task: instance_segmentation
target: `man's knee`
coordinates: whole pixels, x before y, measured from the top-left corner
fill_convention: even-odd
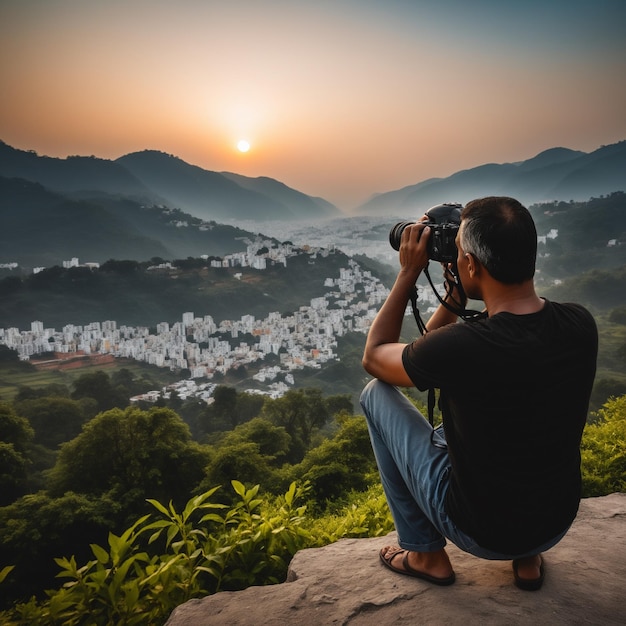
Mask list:
[[[399,393],[397,388],[387,383],[377,379],[370,380],[361,393],[360,398],[360,404],[368,421],[375,417],[383,408],[387,408],[393,404],[394,394]]]
[[[371,379],[367,384],[362,391],[360,397],[360,403],[367,416],[369,405],[370,407],[371,402],[371,397],[376,393],[377,389],[381,385],[385,385],[380,380],[376,379]]]

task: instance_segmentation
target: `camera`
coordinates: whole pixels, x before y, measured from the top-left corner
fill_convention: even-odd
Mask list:
[[[460,224],[460,218],[462,205],[458,203],[443,203],[430,208],[426,213],[429,221],[423,222],[431,228],[431,233],[428,242],[428,258],[434,261],[449,263],[456,261],[457,251],[455,240]],[[407,226],[416,223],[411,221],[398,222],[389,232],[389,243],[395,250],[399,250],[402,233]]]

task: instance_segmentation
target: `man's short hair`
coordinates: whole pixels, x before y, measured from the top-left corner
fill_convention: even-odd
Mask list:
[[[495,280],[508,284],[516,284],[534,278],[537,249],[537,234],[535,224],[528,210],[518,201],[512,198],[491,196],[471,201],[462,209],[461,220],[463,225],[460,242],[464,252],[473,254]]]

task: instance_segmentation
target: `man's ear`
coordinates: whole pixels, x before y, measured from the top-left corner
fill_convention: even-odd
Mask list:
[[[479,272],[481,267],[479,262],[475,256],[471,253],[465,253],[468,263],[467,269],[469,274],[472,278],[476,276]]]

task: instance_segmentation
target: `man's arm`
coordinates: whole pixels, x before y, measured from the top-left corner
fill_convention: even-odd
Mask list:
[[[406,344],[398,342],[406,308],[418,277],[428,263],[427,244],[431,229],[422,223],[417,223],[406,227],[403,233],[399,252],[401,268],[388,297],[373,322],[368,334],[362,362],[366,371],[373,376],[389,384],[408,387],[414,385],[405,370],[402,361],[402,353]]]

